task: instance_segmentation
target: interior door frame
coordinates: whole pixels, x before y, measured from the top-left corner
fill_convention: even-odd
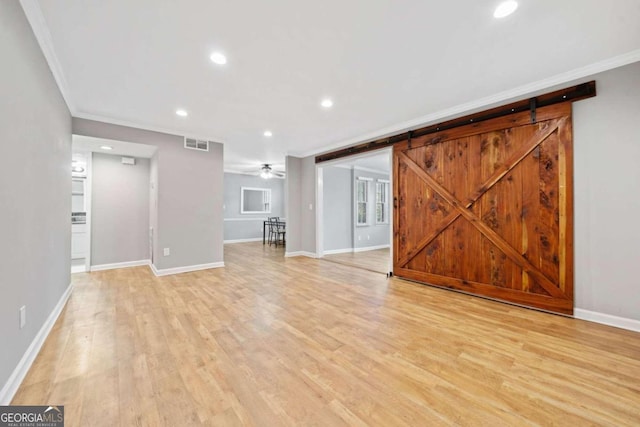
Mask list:
[[[324,255],[324,230],[323,219],[324,211],[323,182],[324,168],[333,166],[350,161],[379,155],[386,152],[388,156],[390,170],[389,175],[388,207],[389,219],[389,239],[390,243],[389,260],[389,271],[393,271],[393,252],[394,220],[393,197],[393,184],[394,180],[393,173],[393,147],[389,146],[378,150],[369,151],[365,153],[355,155],[315,164],[316,190],[316,257],[321,259]]]

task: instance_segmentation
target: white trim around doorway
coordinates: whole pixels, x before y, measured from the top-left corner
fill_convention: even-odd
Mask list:
[[[383,245],[379,247],[373,247],[350,249],[348,251],[357,252],[369,250],[380,249],[384,247],[390,247],[389,269],[392,270],[393,266],[393,235],[394,213],[392,194],[393,188],[393,148],[389,147],[381,149],[321,163],[315,165],[316,169],[316,253],[318,258],[334,253],[340,253],[342,252],[328,251],[324,251],[324,228],[323,224],[324,202],[323,192],[324,182],[324,168],[330,166],[335,166],[340,164],[347,160],[351,160],[373,156],[386,152],[389,157],[390,172],[389,177],[389,184],[390,198],[389,203],[390,245]]]

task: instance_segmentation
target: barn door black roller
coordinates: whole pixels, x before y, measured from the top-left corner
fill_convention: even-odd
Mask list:
[[[534,124],[536,123],[536,112],[538,101],[536,97],[529,99],[529,106],[531,119],[531,123]]]

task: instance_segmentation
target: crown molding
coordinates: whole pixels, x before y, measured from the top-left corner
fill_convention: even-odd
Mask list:
[[[52,38],[37,0],[20,0],[20,3],[40,47],[47,62],[64,100],[71,114],[75,115],[77,110],[72,98],[63,70],[54,48]]]
[[[387,137],[418,128],[426,126],[467,114],[473,111],[477,111],[508,102],[533,96],[538,92],[545,91],[552,87],[565,84],[589,77],[599,73],[640,61],[640,48],[633,51],[562,73],[489,96],[458,105],[388,127],[383,128],[335,143],[326,146],[322,148],[303,152],[289,152],[288,155],[303,158],[317,155],[353,145]]]

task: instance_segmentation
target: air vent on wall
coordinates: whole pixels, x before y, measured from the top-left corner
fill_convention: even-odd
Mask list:
[[[209,141],[194,139],[196,138],[189,138],[185,137],[185,148],[203,151],[208,151],[209,149]]]

